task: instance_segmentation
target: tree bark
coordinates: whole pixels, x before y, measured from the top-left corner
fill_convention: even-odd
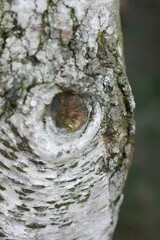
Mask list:
[[[0,100],[0,219],[0,239],[43,240],[111,240],[117,221],[118,212],[123,198],[123,189],[130,164],[132,154],[134,134],[134,122],[133,118],[134,102],[130,87],[125,72],[119,14],[119,0],[1,0],[0,5]]]

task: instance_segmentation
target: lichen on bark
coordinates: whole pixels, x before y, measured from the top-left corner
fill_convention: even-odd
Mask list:
[[[1,210],[0,236],[5,239],[19,239],[26,240],[35,239],[60,240],[64,239],[103,240],[111,240],[116,225],[118,213],[123,197],[123,189],[130,164],[133,149],[134,133],[134,122],[133,118],[134,102],[131,90],[125,73],[119,17],[119,0],[113,0],[58,0],[15,0],[9,1],[1,0],[0,5],[0,141],[0,198]],[[72,131],[62,131],[55,122],[50,110],[55,96],[66,96],[67,92],[84,100],[78,103],[83,105],[85,121]],[[63,101],[63,111],[58,120],[62,123],[71,125],[71,121],[64,111],[68,108]],[[75,118],[71,120],[75,123]],[[73,110],[78,115],[77,111]]]

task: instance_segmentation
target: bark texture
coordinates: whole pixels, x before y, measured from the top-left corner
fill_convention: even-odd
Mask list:
[[[130,164],[132,153],[134,133],[134,123],[133,116],[134,102],[130,87],[126,76],[124,64],[119,16],[119,0],[0,0],[0,144],[0,238],[6,240],[37,240],[111,240],[117,221],[118,211],[123,198],[123,189]],[[65,100],[68,92],[72,98],[83,106],[84,112],[79,116],[78,103],[75,104],[77,120],[70,125],[68,118],[74,114],[67,112],[67,120],[61,121],[58,125],[54,120],[54,111],[58,111],[53,99],[59,92],[63,106],[59,118],[65,114],[66,109]],[[71,109],[72,101],[68,105]],[[64,128],[59,128],[64,124]]]

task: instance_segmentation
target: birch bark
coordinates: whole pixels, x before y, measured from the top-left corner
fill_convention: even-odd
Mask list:
[[[134,122],[133,118],[134,102],[125,71],[119,15],[119,0],[0,0],[0,7],[0,145],[0,235],[1,239],[42,240],[111,240],[117,221],[118,212],[123,198],[123,189],[130,164],[132,154],[134,134]],[[74,98],[77,111],[72,107]],[[73,109],[71,113],[67,107]]]

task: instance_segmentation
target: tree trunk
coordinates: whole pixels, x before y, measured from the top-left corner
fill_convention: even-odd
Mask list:
[[[111,240],[117,221],[118,211],[123,199],[123,189],[131,159],[134,134],[134,123],[133,116],[134,102],[129,84],[126,76],[124,64],[119,15],[119,0],[0,0],[0,55],[0,159],[0,235],[1,239],[28,240]]]

